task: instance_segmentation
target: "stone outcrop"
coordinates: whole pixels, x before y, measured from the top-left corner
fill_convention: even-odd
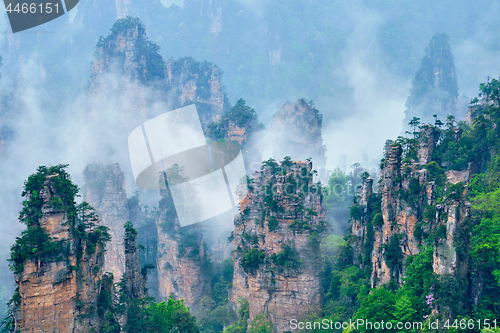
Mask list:
[[[222,8],[220,4],[219,5],[218,0],[213,0],[208,2],[207,7],[207,14],[210,20],[210,33],[217,37],[218,35],[222,30]]]
[[[352,233],[355,237],[354,246],[355,254],[361,254],[362,245],[369,241],[374,246],[368,255],[372,270],[371,283],[373,287],[393,281],[401,284],[405,273],[405,258],[419,253],[424,238],[432,237],[434,250],[433,271],[438,274],[448,273],[466,277],[467,258],[458,256],[457,245],[457,236],[465,247],[469,237],[460,233],[470,216],[470,206],[465,200],[469,171],[450,170],[446,172],[440,170],[438,165],[432,161],[432,155],[438,138],[434,127],[427,126],[422,129],[418,147],[415,148],[417,158],[405,157],[401,145],[395,144],[388,148],[383,163],[379,193],[372,193],[372,179],[366,179],[357,197],[358,207],[364,211],[359,218],[353,218]],[[381,221],[370,215],[368,209],[370,198],[380,197]],[[438,197],[438,188],[442,194]],[[363,265],[358,260],[357,265]]]
[[[351,233],[354,237],[352,247],[354,254],[353,259],[355,264],[362,266],[366,265],[359,259],[363,254],[362,250],[363,248],[363,244],[372,240],[368,239],[374,235],[368,232],[366,217],[367,213],[365,210],[365,216],[358,218],[353,218],[351,226]],[[362,183],[361,188],[359,191],[358,200],[357,200],[360,207],[368,207],[373,194],[373,179],[367,177]]]
[[[141,267],[137,236],[137,232],[129,221],[125,225],[124,239],[121,240],[124,245],[125,266],[123,284],[113,284],[113,274],[105,271],[105,247],[110,237],[106,227],[102,226],[93,209],[85,202],[77,206],[73,200],[79,189],[70,182],[68,173],[59,167],[58,172],[47,175],[45,168],[26,182],[25,191],[26,198],[20,219],[28,225],[28,230],[19,237],[12,249],[13,267],[18,288],[12,299],[7,320],[8,326],[18,332],[100,332],[102,328],[118,327],[124,328],[127,322],[127,309],[132,300],[147,297],[147,267]],[[124,311],[114,311],[113,306],[123,301]],[[46,177],[42,184],[36,177]],[[125,301],[121,295],[126,295]]]
[[[311,307],[320,302],[321,293],[320,274],[321,268],[317,260],[319,241],[324,229],[325,209],[321,191],[312,183],[312,163],[284,161],[280,166],[271,160],[267,162],[262,171],[256,172],[248,194],[241,202],[241,212],[235,219],[234,241],[236,246],[232,257],[235,263],[233,285],[230,295],[230,307],[236,308],[240,299],[248,299],[251,319],[262,313],[272,321],[279,333],[290,329],[289,323],[290,319],[304,317]]]
[[[312,103],[302,99],[294,103],[287,102],[274,114],[272,127],[274,135],[272,143],[274,158],[280,160],[285,156],[289,156],[300,161],[311,157],[317,168],[324,167],[326,162],[326,149],[323,144],[322,133],[322,116]]]
[[[168,188],[159,190],[162,197],[159,206],[159,211],[160,215],[157,221],[158,242],[157,259],[158,293],[159,298],[164,300],[171,296],[177,299],[184,299],[185,304],[192,309],[196,310],[200,300],[210,288],[210,278],[205,269],[206,259],[206,251],[200,224],[191,225],[184,227],[180,227],[171,195]]]
[[[107,246],[105,266],[105,271],[113,273],[115,282],[119,282],[125,271],[126,262],[124,240],[124,225],[129,219],[128,205],[125,184],[125,178],[118,163],[112,164],[107,164],[102,163],[96,164],[88,165],[84,171],[85,185],[83,193],[83,200],[87,201],[94,208],[103,224],[109,228],[111,239]]]
[[[385,251],[378,251],[382,246],[389,243],[395,235],[401,233],[405,239],[401,240],[404,245],[402,251],[406,255],[413,255],[418,253],[418,242],[414,236],[414,232],[417,220],[417,215],[413,207],[406,202],[399,200],[398,195],[399,191],[408,189],[408,181],[404,182],[402,180],[403,166],[401,161],[402,157],[402,150],[401,146],[395,146],[390,149],[387,156],[387,165],[382,171],[383,180],[380,186],[382,198],[381,199],[383,223],[381,230],[375,230],[375,240],[372,255],[373,270],[371,279],[372,285],[376,285],[389,282],[392,278],[400,282],[403,275],[402,269],[400,265],[392,270],[388,266],[384,255]],[[415,166],[411,171],[410,177],[420,178],[422,175]],[[421,151],[427,151],[424,147]],[[424,153],[422,159],[426,158]],[[419,185],[421,181],[419,178]]]
[[[240,127],[231,121],[229,121],[226,138],[227,136],[227,141],[235,141],[239,143],[241,145],[248,140],[248,135],[247,131],[244,127]]]
[[[433,257],[433,269],[436,274],[456,274],[459,276],[466,276],[467,272],[467,258],[458,258],[457,251],[455,244],[455,239],[460,234],[458,234],[466,218],[470,217],[470,208],[459,202],[455,202],[444,208],[446,211],[446,215],[442,224],[445,228],[446,232],[446,236],[438,241],[438,242],[435,246]]]
[[[53,241],[62,242],[65,246],[59,256],[47,258],[34,258],[26,261],[21,272],[15,274],[16,283],[19,288],[19,298],[17,306],[13,312],[17,331],[22,332],[90,332],[94,329],[98,332],[100,323],[96,310],[96,306],[101,289],[101,282],[104,272],[104,248],[99,244],[91,250],[87,241],[73,237],[73,225],[68,220],[68,211],[54,208],[49,202],[53,198],[57,198],[60,194],[56,190],[52,182],[55,178],[48,178],[44,184],[44,189],[39,193],[43,199],[42,214],[40,225]]]
[[[462,171],[450,170],[445,172],[446,177],[448,182],[452,184],[456,184],[460,182],[468,183],[470,177],[470,173],[468,170]]]

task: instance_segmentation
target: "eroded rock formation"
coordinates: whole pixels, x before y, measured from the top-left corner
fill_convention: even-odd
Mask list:
[[[198,62],[188,57],[170,61],[165,65],[165,77],[167,88],[167,102],[170,107],[174,109],[195,103],[204,129],[210,124],[219,121],[224,113],[228,108],[228,101],[227,96],[222,84],[222,78],[220,69],[216,66],[206,61],[202,63]]]
[[[272,127],[274,135],[273,142],[273,155],[275,159],[281,159],[287,155],[297,160],[304,160],[311,157],[316,167],[322,167],[326,164],[325,148],[322,137],[322,116],[312,103],[302,99],[294,103],[287,102],[274,114]]]
[[[251,174],[255,169],[260,167],[262,158],[261,147],[261,130],[265,127],[258,121],[258,116],[255,110],[247,105],[243,99],[239,99],[235,105],[225,113],[221,120],[210,124],[207,130],[207,135],[214,141],[223,140],[236,143],[240,146],[248,173]]]
[[[228,102],[225,90],[222,84],[221,72],[219,68],[206,61],[202,63],[188,57],[166,62],[159,53],[159,47],[147,39],[145,28],[141,21],[137,18],[126,17],[118,20],[113,26],[108,36],[100,39],[96,47],[95,58],[91,68],[91,74],[87,88],[91,96],[98,96],[104,94],[108,99],[119,96],[122,100],[125,96],[127,103],[117,98],[116,103],[124,108],[121,112],[132,112],[137,115],[145,115],[149,117],[164,112],[192,104],[196,104],[201,121],[204,128],[213,122],[219,121],[224,112],[228,107]],[[87,113],[95,117],[99,112],[98,108],[91,105],[96,103],[89,100]],[[158,111],[157,106],[163,104]]]
[[[379,193],[372,193],[372,180],[366,178],[359,193],[355,209],[360,209],[360,214],[353,217],[352,232],[355,237],[355,257],[364,258],[355,262],[359,265],[368,264],[372,269],[371,283],[374,287],[393,281],[401,285],[405,270],[405,258],[419,253],[424,239],[431,238],[434,251],[433,269],[436,274],[450,273],[462,277],[466,277],[467,257],[459,254],[463,249],[457,248],[467,246],[469,236],[462,233],[470,216],[470,205],[465,199],[470,172],[451,170],[444,172],[432,158],[438,138],[435,127],[424,125],[414,157],[407,153],[403,154],[403,146],[397,142],[389,148],[383,161]],[[380,200],[380,214],[371,212],[370,201]],[[368,251],[363,253],[361,249],[364,245]]]
[[[40,221],[40,225],[49,236],[51,240],[61,244],[61,251],[57,256],[37,257],[35,251],[32,259],[26,260],[21,271],[15,274],[16,283],[18,287],[17,306],[13,312],[16,329],[20,332],[90,332],[94,329],[98,331],[100,326],[100,320],[96,311],[96,307],[101,288],[101,280],[104,274],[104,249],[101,244],[93,244],[87,240],[76,238],[74,234],[74,224],[68,220],[68,210],[56,208],[53,204],[61,194],[60,190],[54,184],[57,179],[58,175],[53,175],[48,178],[39,194],[43,198],[42,213]]]
[[[209,289],[210,283],[210,278],[206,270],[206,250],[203,241],[201,226],[197,224],[181,227],[178,220],[172,198],[168,188],[159,190],[162,198],[159,204],[159,210],[160,214],[157,224],[158,231],[157,272],[159,285],[158,292],[160,299],[166,299],[171,296],[177,299],[184,299],[185,304],[192,309],[196,310],[200,300]]]
[[[105,271],[113,273],[115,282],[119,282],[125,271],[126,262],[124,240],[124,225],[129,219],[129,214],[124,175],[118,163],[112,164],[99,163],[87,166],[84,172],[84,176],[86,185],[83,192],[83,200],[87,201],[94,208],[103,224],[109,228],[111,239],[107,246],[105,266]]]
[[[406,102],[405,118],[403,123],[406,127],[412,117],[417,117],[426,122],[432,121],[433,115],[437,115],[438,118],[442,120],[446,119],[448,115],[458,116],[457,108],[458,88],[456,76],[456,71],[449,41],[449,38],[446,33],[438,33],[432,37],[425,51],[425,55],[422,59],[420,68],[415,74],[412,85],[411,93]]]
[[[142,298],[146,296],[147,271],[141,267],[140,255],[138,245],[137,232],[129,221],[125,226],[125,230],[124,247],[126,259],[125,280],[126,284],[127,294],[130,298]]]
[[[140,261],[143,266],[156,266],[157,252],[157,246],[158,240],[155,210],[141,204],[139,198],[138,191],[132,197],[128,198],[128,208],[130,220],[138,233],[137,238],[138,243],[141,248],[139,252],[140,256]],[[157,270],[149,270],[147,281],[148,294],[153,297],[158,297],[158,289]]]
[[[23,208],[19,220],[27,225],[27,229],[17,239],[11,250],[11,266],[15,273],[15,279],[18,287],[10,303],[9,315],[5,319],[5,328],[10,332],[58,332],[65,333],[88,332],[101,332],[103,328],[117,330],[124,328],[127,322],[127,310],[133,300],[147,296],[146,284],[148,267],[141,267],[136,231],[130,222],[125,223],[124,244],[125,266],[123,283],[113,284],[113,274],[105,271],[105,247],[110,238],[107,227],[102,225],[92,207],[86,201],[77,206],[74,199],[78,192],[78,187],[72,184],[63,166],[49,167],[40,167],[37,174],[31,176],[25,184]],[[114,305],[120,304],[121,310],[117,311]]]
[[[240,299],[248,299],[251,319],[262,313],[273,322],[278,332],[288,331],[290,319],[303,317],[311,307],[320,302],[321,293],[320,278],[321,269],[318,264],[319,242],[325,227],[325,209],[322,194],[312,181],[312,163],[284,161],[280,166],[272,160],[267,162],[262,171],[256,172],[248,195],[241,203],[241,212],[235,219],[235,229],[234,233],[235,249],[233,256],[235,264],[232,292],[230,296],[231,306],[236,307]]]

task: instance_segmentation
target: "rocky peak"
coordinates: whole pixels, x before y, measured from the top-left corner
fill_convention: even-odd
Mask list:
[[[421,62],[421,67],[416,73],[412,82],[411,95],[407,98],[404,125],[410,121],[410,117],[415,116],[426,122],[431,121],[434,114],[441,119],[445,119],[449,115],[457,116],[457,109],[458,87],[456,77],[456,72],[449,42],[449,37],[444,33],[438,33],[433,36],[425,50],[425,54]]]
[[[273,131],[275,135],[273,139],[273,154],[275,158],[281,158],[284,156],[290,156],[295,159],[304,160],[312,157],[316,167],[320,167],[324,166],[326,162],[325,149],[322,138],[322,116],[312,102],[306,102],[303,98],[295,103],[287,102],[274,114],[273,121]]]
[[[366,178],[365,180],[364,178],[360,191],[360,196],[359,194],[360,199],[359,201],[361,205],[366,206],[368,203],[368,201],[372,194],[373,190],[373,179],[371,178]]]
[[[206,271],[207,257],[201,226],[199,223],[181,228],[176,212],[172,197],[168,188],[159,190],[162,198],[159,204],[159,216],[157,222],[158,243],[157,258],[158,293],[160,298],[165,300],[172,296],[178,299],[184,299],[185,305],[196,311],[201,299],[207,291],[210,285],[210,278]]]
[[[148,40],[144,26],[138,18],[126,17],[115,22],[107,37],[101,37],[97,44],[88,85],[88,91],[95,95],[101,94],[114,96],[113,92],[122,99],[125,91],[130,102],[134,107],[133,111],[148,115],[152,112],[148,106],[158,102],[167,104],[165,111],[176,109],[195,103],[204,129],[211,123],[219,121],[224,112],[229,108],[228,100],[222,82],[222,72],[217,66],[207,62],[199,62],[187,57],[165,62],[163,57],[159,53],[160,49],[158,45]],[[152,87],[151,92],[145,87]]]
[[[140,256],[138,247],[137,232],[133,227],[131,223],[127,222],[124,227],[125,231],[124,243],[126,260],[125,279],[126,283],[127,295],[132,298],[142,298],[146,296],[146,290],[147,276],[146,268],[142,269],[139,256]]]
[[[431,158],[437,143],[439,137],[438,132],[434,126],[424,126],[420,132],[420,136],[418,154],[418,162],[422,165],[426,164],[431,162]]]
[[[165,78],[164,69],[164,63],[162,58],[158,53],[159,47],[147,39],[145,28],[141,21],[137,18],[125,17],[127,18],[120,19],[114,24],[107,37],[101,37],[97,43],[94,62],[91,69],[91,78],[89,82],[90,91],[95,91],[98,87],[102,74],[109,72],[114,71],[118,74],[124,74],[127,80],[137,80],[145,84],[151,83],[153,81]]]
[[[210,124],[207,130],[207,134],[211,140],[217,141],[221,139],[230,142],[236,142],[240,145],[247,168],[248,170],[250,165],[256,162],[260,165],[261,160],[260,141],[259,132],[265,127],[258,121],[258,116],[255,110],[247,105],[243,99],[239,99],[235,105],[225,113],[220,121]]]
[[[165,75],[168,94],[168,104],[174,109],[192,104],[196,104],[203,128],[206,129],[209,124],[220,121],[222,116],[229,106],[227,96],[222,84],[222,73],[218,67],[208,62],[198,62],[189,57],[168,61],[166,65]]]
[[[353,243],[353,250],[361,260],[355,258],[355,262],[362,266],[368,263],[371,267],[372,273],[371,280],[372,286],[378,286],[392,281],[401,284],[405,273],[405,259],[409,256],[418,254],[424,245],[432,246],[434,251],[434,260],[433,267],[436,274],[450,273],[466,276],[467,258],[458,256],[456,239],[470,216],[469,205],[465,200],[469,171],[443,170],[432,158],[438,136],[436,127],[424,126],[417,143],[404,148],[401,143],[394,143],[388,149],[381,169],[380,193],[371,193],[368,178],[364,182],[356,204],[351,208]],[[460,242],[466,244],[469,236],[461,234]]]
[[[306,315],[309,309],[320,302],[321,287],[320,282],[320,268],[318,263],[319,243],[325,229],[325,208],[320,186],[312,182],[312,162],[294,162],[286,158],[280,165],[273,160],[265,161],[261,171],[255,173],[249,187],[249,193],[241,203],[241,212],[235,219],[235,227],[234,234],[235,250],[233,257],[235,264],[230,306],[235,308],[239,299],[243,298],[249,301],[250,319],[262,313],[272,321],[279,332],[289,330],[289,320]]]
[[[64,165],[50,168],[40,167],[37,174],[31,176],[25,184],[25,190],[23,194],[26,198],[19,220],[27,224],[27,228],[16,241],[11,252],[11,266],[15,272],[15,278],[18,289],[13,297],[12,320],[13,327],[20,332],[33,332],[37,331],[50,332],[88,332],[99,329],[101,322],[95,310],[97,305],[104,273],[104,245],[108,238],[106,228],[99,226],[92,209],[86,203],[76,206],[74,198],[78,191],[77,187],[72,185]]]

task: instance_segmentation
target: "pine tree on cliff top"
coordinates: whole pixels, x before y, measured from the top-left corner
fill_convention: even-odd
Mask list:
[[[404,122],[405,126],[413,117],[418,117],[424,122],[431,122],[433,115],[437,115],[439,119],[446,119],[449,114],[456,116],[457,108],[458,87],[456,79],[456,71],[447,33],[438,33],[433,36],[426,48],[425,54],[422,60],[420,69],[416,73],[413,79],[410,94],[406,102],[405,118]]]

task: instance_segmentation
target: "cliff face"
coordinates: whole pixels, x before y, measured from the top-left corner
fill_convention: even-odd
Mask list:
[[[396,144],[390,147],[383,162],[379,194],[372,193],[372,179],[366,179],[358,196],[356,207],[360,209],[361,214],[353,217],[352,231],[355,238],[355,252],[360,255],[363,244],[369,244],[364,260],[358,260],[356,264],[366,263],[372,267],[371,286],[378,286],[393,281],[401,284],[405,271],[404,264],[406,257],[420,253],[419,246],[424,244],[424,239],[430,240],[434,249],[433,269],[436,274],[450,273],[460,277],[466,277],[467,257],[457,254],[465,249],[456,249],[459,242],[463,248],[467,246],[469,236],[461,233],[470,216],[470,204],[464,200],[470,171],[442,171],[436,162],[432,161],[433,151],[436,147],[437,137],[434,126],[423,127],[418,144],[414,149],[414,157],[407,153],[404,157],[402,145]],[[379,195],[380,205],[380,216],[370,215],[370,200]]]
[[[255,177],[250,186],[249,193],[241,203],[241,212],[235,219],[234,241],[236,251],[232,254],[235,265],[232,291],[230,297],[230,306],[236,307],[240,298],[249,300],[250,320],[263,312],[273,322],[279,333],[290,329],[289,320],[305,315],[310,307],[319,303],[321,290],[320,281],[320,269],[317,259],[319,244],[325,225],[325,209],[321,192],[312,184],[312,163],[284,161],[280,166],[272,160],[265,163],[263,170],[255,173]]]
[[[312,157],[316,167],[320,167],[324,166],[326,162],[325,149],[322,138],[322,117],[312,103],[308,103],[303,99],[293,103],[287,102],[274,114],[272,127],[274,133],[273,144],[273,155],[275,159],[280,159],[288,155],[295,159],[299,159],[304,160]]]
[[[98,330],[100,324],[96,309],[97,301],[101,288],[101,281],[104,271],[104,249],[99,243],[94,247],[86,241],[74,238],[71,224],[68,220],[68,211],[54,207],[51,200],[61,195],[54,185],[55,175],[44,182],[43,190],[39,194],[43,199],[42,211],[40,225],[53,241],[63,244],[62,251],[57,256],[45,257],[36,257],[26,260],[21,271],[15,273],[15,279],[19,289],[19,297],[16,308],[13,312],[17,329],[21,332],[89,332],[93,329]]]
[[[107,250],[105,254],[105,272],[113,272],[114,282],[119,282],[125,271],[126,262],[124,240],[124,225],[129,219],[128,203],[126,193],[124,175],[118,163],[112,164],[107,164],[106,163],[88,165],[84,172],[84,176],[86,184],[83,195],[83,200],[88,202],[94,208],[103,224],[109,228],[111,239],[107,246]]]
[[[206,262],[206,253],[205,246],[202,239],[202,232],[200,224],[191,225],[181,228],[177,217],[169,189],[162,189],[160,192],[162,199],[159,205],[159,211],[160,215],[157,222],[158,242],[157,258],[158,294],[161,299],[166,299],[171,295],[178,299],[184,299],[186,306],[196,310],[200,300],[209,289],[210,283],[210,277],[204,269]]]

